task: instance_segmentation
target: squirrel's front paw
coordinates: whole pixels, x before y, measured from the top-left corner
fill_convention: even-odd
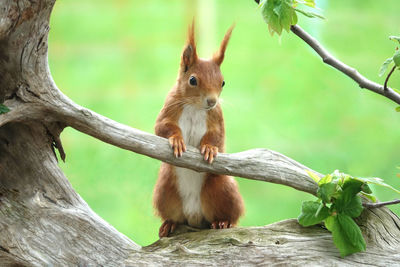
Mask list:
[[[201,148],[200,152],[204,155],[204,160],[208,161],[211,164],[216,156],[217,156],[218,151],[218,147],[206,144],[202,145]]]
[[[174,136],[169,137],[169,139],[168,139],[172,149],[173,149],[175,157],[181,157],[184,151],[185,153],[186,149],[186,147],[183,138],[180,136],[172,135]]]

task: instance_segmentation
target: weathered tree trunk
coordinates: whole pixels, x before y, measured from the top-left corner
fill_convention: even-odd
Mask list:
[[[306,167],[278,153],[267,150],[255,150],[228,155],[222,153],[211,166],[203,162],[197,149],[190,147],[184,157],[177,159],[173,157],[166,140],[120,124],[75,104],[60,92],[54,83],[49,72],[47,60],[47,36],[49,29],[49,17],[55,0],[1,0],[0,5],[0,101],[12,110],[0,116],[0,266],[17,265],[32,266],[95,266],[100,265],[113,266],[130,265],[185,264],[223,265],[228,264],[291,264],[295,265],[314,264],[361,265],[373,264],[385,266],[398,264],[400,258],[397,254],[400,248],[400,219],[386,208],[365,210],[359,221],[367,242],[367,252],[357,254],[341,259],[329,232],[321,227],[302,228],[293,219],[262,227],[241,228],[184,233],[171,238],[165,238],[146,248],[141,248],[95,214],[74,190],[58,166],[55,149],[59,151],[61,158],[65,157],[59,136],[63,129],[69,126],[114,145],[177,165],[202,171],[230,174],[287,185],[314,195],[318,186],[305,174]]]

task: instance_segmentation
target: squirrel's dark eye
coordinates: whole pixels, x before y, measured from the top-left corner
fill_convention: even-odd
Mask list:
[[[189,81],[190,85],[195,86],[197,85],[197,80],[194,76],[190,76]]]
[[[222,82],[222,87],[224,87],[225,83],[225,81]]]

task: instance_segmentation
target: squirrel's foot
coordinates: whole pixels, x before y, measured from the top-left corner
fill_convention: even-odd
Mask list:
[[[208,161],[211,164],[216,156],[217,156],[218,152],[218,147],[206,144],[204,144],[203,146],[202,144],[200,151],[204,156],[204,160]]]
[[[169,137],[169,139],[168,139],[172,149],[173,149],[175,157],[181,157],[184,151],[185,153],[186,149],[186,146],[182,137],[180,136],[172,135],[174,136]]]
[[[159,237],[167,237],[169,234],[174,232],[177,226],[177,223],[175,223],[169,220],[165,220],[163,224],[160,226],[159,233]]]
[[[212,222],[210,227],[212,228],[210,229],[222,229],[231,228],[234,226],[228,221],[214,221],[215,222]]]

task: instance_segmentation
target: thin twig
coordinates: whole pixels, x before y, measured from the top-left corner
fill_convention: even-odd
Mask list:
[[[292,25],[290,30],[308,44],[311,48],[317,52],[319,56],[323,59],[323,62],[335,68],[346,75],[352,79],[361,87],[372,91],[376,93],[384,96],[399,104],[400,104],[400,94],[388,87],[386,91],[383,86],[368,79],[362,75],[355,69],[347,65],[331,55],[319,42],[306,32],[298,25]]]
[[[373,203],[369,202],[363,203],[363,206],[367,208],[377,208],[389,205],[398,204],[400,203],[400,199],[397,199],[395,200],[383,202],[379,202]]]
[[[362,88],[367,89],[390,99],[400,105],[400,94],[388,87],[385,87],[368,79],[362,75],[355,69],[345,64],[331,55],[320,43],[305,31],[301,27],[297,25],[291,25],[291,31],[299,37],[309,45],[313,49],[314,49],[323,60],[323,62],[335,68],[351,78]],[[260,2],[259,0],[255,0],[256,4]]]
[[[388,89],[387,86],[388,81],[390,77],[394,71],[396,67],[396,65],[394,66],[393,67],[386,78],[384,84],[384,90],[387,90]]]

